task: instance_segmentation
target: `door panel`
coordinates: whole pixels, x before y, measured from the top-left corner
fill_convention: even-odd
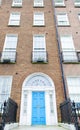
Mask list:
[[[45,125],[46,124],[45,117],[45,92],[32,92],[32,125]]]

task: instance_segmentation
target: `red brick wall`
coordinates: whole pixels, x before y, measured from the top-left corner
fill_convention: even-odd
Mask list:
[[[51,0],[45,0],[44,5],[45,5],[44,8],[33,8],[33,0],[23,0],[23,4],[22,8],[11,8],[11,1],[9,0],[3,0],[2,5],[0,9],[0,38],[0,50],[1,52],[4,44],[5,36],[7,33],[18,34],[18,38],[17,55],[17,62],[14,64],[0,64],[0,75],[11,75],[13,76],[12,89],[11,94],[11,98],[17,102],[18,104],[18,114],[17,119],[19,120],[21,97],[22,85],[26,77],[35,72],[41,72],[46,74],[51,77],[55,85],[56,95],[57,104],[58,116],[59,121],[60,119],[60,111],[59,106],[64,100],[64,96],[63,85],[61,76],[61,72],[58,54],[58,47],[56,35],[53,11],[52,3]],[[33,46],[33,34],[45,34],[46,42],[46,49],[48,53],[48,64],[32,64],[31,61],[31,54]],[[44,11],[45,21],[45,27],[33,27],[33,12],[35,11]],[[8,27],[8,23],[10,14],[10,12],[15,12],[13,11],[20,12],[21,12],[21,16],[20,27]]]

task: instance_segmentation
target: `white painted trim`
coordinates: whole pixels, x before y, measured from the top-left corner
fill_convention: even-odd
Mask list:
[[[21,105],[20,116],[20,120],[19,124],[22,125],[31,125],[31,118],[32,114],[31,116],[32,111],[31,113],[32,109],[31,111],[32,107],[32,91],[44,91],[45,93],[45,107],[46,121],[46,125],[57,125],[57,114],[56,101],[55,88],[54,84],[52,80],[48,75],[41,73],[36,73],[29,75],[24,81],[22,86],[22,90]],[[25,86],[26,82],[33,77],[37,76],[38,75],[42,75],[47,78],[48,78],[49,82],[50,80],[51,86],[36,86],[38,87],[34,86]],[[23,111],[24,105],[23,107],[24,97],[23,99],[24,95],[24,91],[27,95],[27,102],[28,100],[27,107],[27,114],[26,112],[23,116]],[[50,96],[49,98],[50,91],[51,91],[53,95],[53,99],[54,113],[51,114],[50,111],[50,103],[49,105],[50,101]]]
[[[25,86],[26,82],[27,82],[33,77],[38,75],[42,75],[44,77],[50,82],[50,86],[52,86],[52,88],[55,88],[54,84],[51,78],[46,74],[39,72],[35,73],[34,73],[30,75],[26,78],[25,79],[23,83],[22,88],[27,87]]]

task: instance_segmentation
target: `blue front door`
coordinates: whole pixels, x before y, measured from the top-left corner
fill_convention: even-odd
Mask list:
[[[46,124],[45,115],[45,92],[41,92],[40,90],[39,92],[35,91],[37,92],[32,92],[32,125],[45,125]]]

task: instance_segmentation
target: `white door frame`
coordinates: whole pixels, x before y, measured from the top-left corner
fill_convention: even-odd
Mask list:
[[[20,120],[19,124],[22,125],[31,125],[32,121],[31,122],[32,114],[32,91],[44,91],[45,93],[45,109],[46,121],[46,125],[56,125],[58,121],[57,120],[57,112],[56,103],[55,88],[54,84],[52,80],[48,75],[41,73],[34,73],[32,74],[25,79],[23,83],[22,89],[21,104],[20,116]],[[45,77],[46,80],[44,80],[44,83],[47,79],[47,84],[50,86],[34,86],[35,84],[35,82],[33,86],[28,86],[26,85],[30,85],[31,81],[29,80],[35,77],[37,77],[38,76],[42,76],[43,79]],[[53,97],[53,113],[49,112],[51,111],[50,108],[51,110],[50,105],[50,97],[51,93]],[[26,99],[24,103],[24,95]],[[24,104],[27,104],[25,107]],[[25,112],[25,108],[26,106],[26,110]],[[33,82],[35,80],[34,78]],[[48,81],[49,79],[49,83]]]

